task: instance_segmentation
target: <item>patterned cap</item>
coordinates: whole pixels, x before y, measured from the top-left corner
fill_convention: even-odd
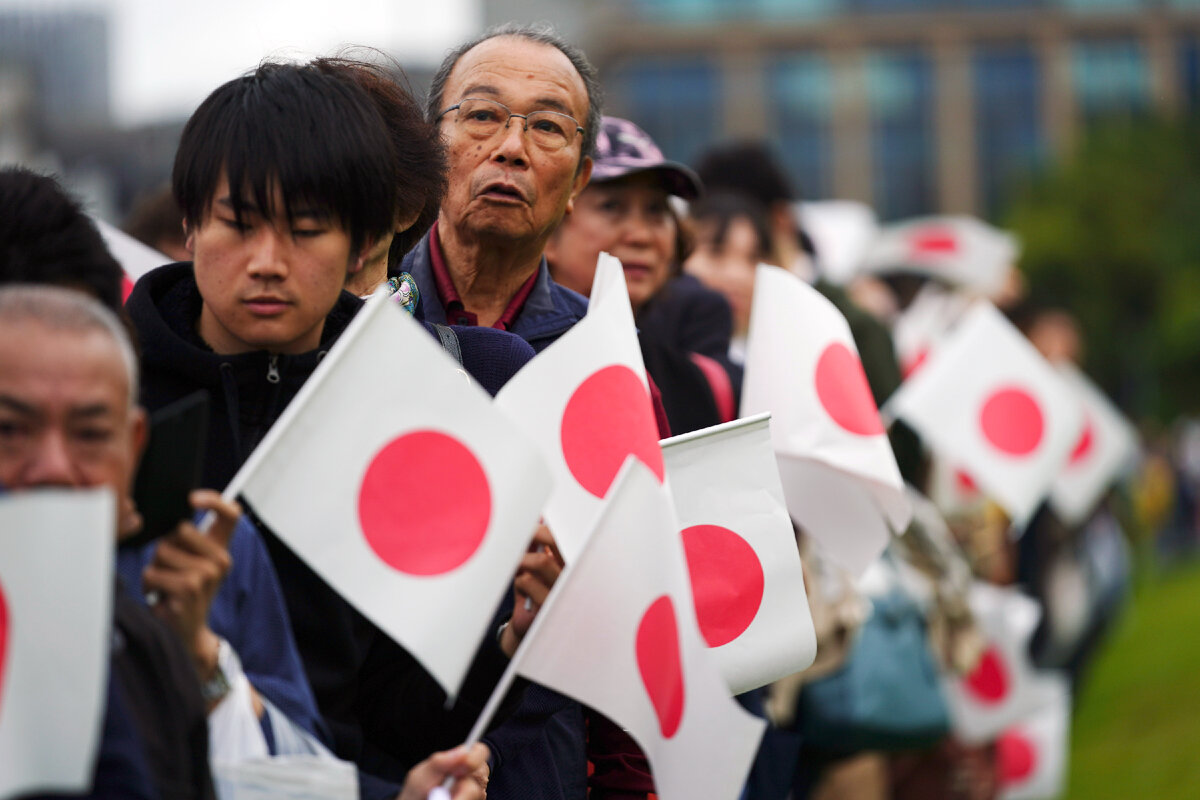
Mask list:
[[[661,151],[647,133],[630,121],[605,115],[602,120],[596,144],[596,152],[591,182],[603,182],[646,171],[655,171],[662,177],[665,187],[670,194],[689,200],[697,198],[702,192],[702,184],[695,172],[681,163],[666,160]]]

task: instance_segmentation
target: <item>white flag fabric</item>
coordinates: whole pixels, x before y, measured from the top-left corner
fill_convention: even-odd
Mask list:
[[[513,670],[596,709],[630,733],[646,755],[653,773],[657,796],[663,800],[733,800],[738,797],[753,760],[766,723],[747,713],[732,699],[700,635],[693,608],[676,521],[668,493],[651,472],[631,457],[616,481],[596,527],[579,555],[564,571],[513,659]]]
[[[639,459],[662,481],[664,471],[657,427],[621,263],[604,252],[599,256],[588,312],[583,319],[518,372],[498,393],[494,403],[539,447],[553,475],[553,490],[545,508],[545,521],[554,534],[562,556],[569,561],[577,555],[595,523],[612,482],[629,454]]]
[[[884,550],[893,531],[904,531],[912,514],[894,456],[846,320],[833,304],[797,277],[781,269],[760,264],[756,277],[743,384],[742,417],[770,411],[772,436],[789,512],[830,558],[856,576]]]
[[[1083,428],[1081,404],[1061,376],[992,305],[981,300],[931,353],[925,364],[886,401],[885,411],[908,422],[937,454],[964,470],[980,488],[999,503],[1019,525],[1026,521],[1049,491]]]
[[[160,252],[148,246],[117,228],[97,218],[93,218],[107,247],[124,271],[125,275],[123,283],[123,300],[127,298],[137,280],[148,272],[158,267],[171,263],[172,259]]]
[[[0,797],[9,798],[33,792],[80,793],[90,791],[101,730],[111,641],[115,507],[109,490],[33,490],[0,495],[0,660]]]
[[[1004,732],[996,742],[999,773],[999,799],[1004,800],[1055,800],[1063,795],[1066,785],[1071,707],[1071,697],[1069,685],[1065,677],[1052,673],[1039,673],[1031,690],[1035,697],[1035,710],[1026,718]]]
[[[972,299],[963,293],[948,291],[933,282],[925,286],[893,324],[892,336],[901,373],[906,380],[924,363],[932,349],[973,303]]]
[[[740,694],[809,667],[815,658],[816,640],[794,531],[787,511],[770,437],[769,415],[764,414],[663,440],[662,444],[668,481],[681,531],[699,628],[733,694]]]
[[[454,695],[527,546],[549,488],[549,477],[538,453],[491,405],[488,397],[400,307],[374,298],[364,307],[234,479],[226,493],[240,492],[263,520],[285,543],[335,590],[416,657],[450,695]],[[446,635],[447,619],[454,619],[455,635]]]
[[[1115,407],[1097,386],[1075,366],[1064,363],[1057,367],[1082,404],[1084,417],[1083,428],[1065,466],[1053,484],[1050,497],[1051,506],[1064,522],[1074,525],[1084,522],[1108,488],[1123,472],[1132,467],[1138,451],[1138,439],[1134,427]]]
[[[863,273],[883,274],[897,272],[911,272],[932,277],[949,284],[967,289],[988,297],[994,297],[1003,289],[1019,255],[1017,240],[1011,235],[970,216],[938,216],[913,219],[887,226],[882,230],[864,258]]]
[[[946,676],[943,687],[950,706],[953,731],[958,738],[967,743],[990,742],[1009,727],[1030,714],[1037,706],[1039,695],[1033,691],[1037,675],[1028,659],[1028,645],[1041,616],[1040,604],[1015,589],[977,582],[972,586],[969,598],[970,608],[986,640],[985,649],[976,667],[965,677]]]
[[[878,235],[879,227],[874,210],[868,205],[856,201],[830,200],[829,201],[801,202],[794,205],[796,217],[802,230],[813,240],[817,256],[819,273],[832,283],[843,285],[855,278],[865,255]]]

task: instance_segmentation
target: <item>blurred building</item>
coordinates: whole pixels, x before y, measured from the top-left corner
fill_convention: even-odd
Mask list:
[[[989,213],[998,210],[1008,188],[1040,163],[1067,150],[1081,126],[1108,117],[1192,110],[1200,100],[1200,0],[606,0],[489,0],[484,6],[489,22],[547,19],[584,48],[601,70],[610,113],[631,117],[651,133],[671,158],[692,161],[709,143],[732,138],[763,137],[770,139],[805,197],[855,199],[872,204],[884,220],[931,212]]]

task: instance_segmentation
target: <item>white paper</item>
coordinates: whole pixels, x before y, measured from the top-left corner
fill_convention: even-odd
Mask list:
[[[0,793],[4,799],[32,792],[85,792],[91,787],[102,722],[111,642],[115,508],[110,490],[55,490],[18,491],[0,496],[0,582],[5,620],[0,625]]]

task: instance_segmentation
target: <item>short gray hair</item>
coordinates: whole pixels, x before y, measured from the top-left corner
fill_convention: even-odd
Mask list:
[[[436,124],[443,109],[445,85],[453,69],[462,56],[480,44],[493,38],[508,37],[521,39],[555,48],[568,58],[584,83],[588,98],[587,118],[582,125],[584,129],[582,155],[589,156],[594,155],[594,150],[600,127],[603,110],[603,92],[599,82],[597,71],[580,48],[567,42],[548,24],[527,25],[511,22],[491,27],[479,36],[449,51],[432,79],[426,109],[427,119]]]
[[[137,357],[126,329],[115,314],[95,299],[79,291],[49,285],[27,284],[11,284],[0,288],[0,324],[9,323],[36,322],[49,329],[85,333],[98,332],[108,337],[117,347],[125,364],[129,386],[129,403],[131,407],[137,403],[139,380]]]

